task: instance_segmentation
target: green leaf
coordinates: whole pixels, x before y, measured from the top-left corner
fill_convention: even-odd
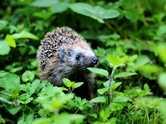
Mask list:
[[[28,39],[38,40],[38,37],[31,33],[24,30],[22,32],[16,33],[12,35],[15,39],[19,39],[26,38],[24,39],[30,38]]]
[[[29,95],[31,95],[35,93],[36,91],[40,89],[41,83],[40,85],[40,80],[36,79],[37,80],[34,80],[31,84],[29,88]]]
[[[16,48],[14,47],[16,47],[16,43],[15,40],[13,36],[8,34],[7,36],[6,34],[5,40],[8,45],[8,46]]]
[[[110,116],[111,112],[109,107],[104,107],[106,108],[103,107],[99,113],[99,117],[104,121],[104,124],[107,124],[106,121],[106,119],[107,121]],[[108,124],[109,124],[113,124],[109,122]]]
[[[166,63],[166,53],[165,55],[166,51],[166,43],[162,42],[163,43],[159,43],[155,45],[153,49],[154,51],[159,57],[163,63]]]
[[[160,25],[159,28],[156,33],[157,37],[162,37],[166,35],[166,25]]]
[[[91,72],[96,74],[102,76],[108,77],[109,74],[108,71],[100,68],[96,68],[92,67],[94,68],[90,67],[89,66],[88,70],[91,71]]]
[[[119,82],[113,82],[111,85],[111,91],[114,91],[123,83]]]
[[[97,91],[100,95],[104,95],[103,94],[108,92],[109,91],[109,87],[105,87],[105,88],[98,89]]]
[[[74,89],[79,87],[84,84],[82,83],[84,82],[77,82],[71,81],[68,79],[64,78],[63,81],[64,85],[68,88]]]
[[[5,90],[9,92],[13,92],[14,94],[11,95],[17,95],[15,96],[19,95],[17,93],[19,92],[20,84],[20,78],[16,75],[15,74],[3,71],[0,71],[0,87],[5,89]]]
[[[156,79],[160,72],[162,72],[163,69],[159,66],[154,64],[146,64],[144,65],[139,67],[138,70],[140,73],[141,71],[141,74],[150,79]]]
[[[37,7],[49,7],[58,3],[59,0],[35,0],[34,3],[33,1],[31,5]]]
[[[148,56],[141,55],[139,56],[138,57],[134,65],[135,65],[135,68],[137,68],[143,65],[150,63],[151,61],[148,57]]]
[[[56,4],[51,6],[51,11],[54,13],[61,13],[67,10],[69,5],[70,4],[66,3],[60,2],[62,3],[58,3]]]
[[[47,85],[49,86],[45,86],[39,94],[39,96],[36,100],[36,102],[37,102],[42,105],[42,107],[46,110],[51,112],[55,112],[56,109],[57,111],[63,107],[64,107],[66,103],[70,101],[73,97],[73,94],[69,93],[71,94],[64,94],[60,88],[51,86],[52,85]]]
[[[0,101],[1,103],[5,103],[7,106],[7,104],[12,105],[14,103],[5,98],[1,97],[0,96]]]
[[[23,114],[19,119],[18,123],[16,124],[32,124],[34,116],[33,113],[27,114],[28,113],[23,113]]]
[[[8,106],[6,107],[9,112],[13,115],[14,115],[19,112],[19,110],[23,107],[21,106]]]
[[[34,16],[42,19],[47,20],[51,17],[53,13],[49,10],[44,10],[46,9],[43,10],[34,12],[33,14]],[[37,26],[38,26],[38,25],[37,24]]]
[[[119,73],[114,75],[115,80],[117,78],[125,78],[138,74],[134,72],[121,72]]]
[[[52,122],[52,120],[51,119],[47,117],[48,118],[39,118],[32,122],[32,124],[51,124]]]
[[[122,111],[122,109],[127,105],[123,103],[124,104],[120,103],[114,102],[116,103],[112,102],[114,103],[111,103],[111,112]]]
[[[38,118],[34,121],[33,122],[32,124],[83,124],[83,122],[84,116],[80,114],[72,114],[62,113],[60,114],[53,114],[53,116],[45,118],[44,117],[40,118]]]
[[[10,48],[7,44],[7,43],[1,40],[0,41],[0,55],[6,55],[10,52]]]
[[[35,76],[34,72],[30,71],[25,71],[22,76],[22,79],[24,82],[31,81],[33,80]]]
[[[106,98],[103,96],[99,96],[90,100],[91,103],[105,103],[106,102]]]
[[[122,57],[115,55],[109,55],[107,58],[107,59],[112,67],[116,67],[121,66],[126,64],[129,58],[128,56],[122,56]]]
[[[160,87],[166,92],[166,73],[162,73],[159,75],[158,82]]]
[[[68,88],[71,88],[73,84],[73,82],[68,79],[64,78],[63,81],[64,85]]]
[[[90,17],[96,20],[101,23],[104,23],[104,19],[110,19],[115,18],[119,16],[119,12],[117,10],[111,9],[106,9],[102,7],[98,6],[91,6],[90,4],[82,3],[73,3],[75,4],[71,4],[70,7],[71,10],[79,14]]]
[[[33,97],[30,97],[32,96],[27,93],[24,93],[19,96],[19,101],[18,99],[19,103],[23,104],[27,104],[31,102],[33,99]]]
[[[133,22],[137,22],[139,19],[143,19],[143,15],[138,12],[139,11],[132,9],[134,10],[130,10],[124,11],[124,16],[125,14],[126,18]]]
[[[115,102],[120,103],[125,103],[129,101],[131,99],[129,97],[121,95],[122,96],[116,96],[113,100],[113,102],[117,103]]]
[[[79,87],[83,85],[85,83],[81,82],[76,82],[73,88],[74,88],[74,89]]]
[[[7,26],[8,22],[5,20],[0,20],[0,30],[2,30]]]

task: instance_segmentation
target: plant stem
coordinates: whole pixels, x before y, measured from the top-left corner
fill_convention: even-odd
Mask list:
[[[112,95],[111,93],[110,95],[111,85],[114,80],[114,74],[117,67],[113,67],[111,74],[109,78],[109,84],[108,97],[108,105],[111,101]]]

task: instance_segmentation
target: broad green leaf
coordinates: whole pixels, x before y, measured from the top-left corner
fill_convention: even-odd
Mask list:
[[[64,78],[63,81],[64,85],[68,88],[71,88],[73,84],[73,82],[68,79]]]
[[[146,64],[144,65],[139,67],[138,70],[141,74],[150,79],[156,79],[160,72],[162,72],[163,69],[159,66],[154,64]]]
[[[13,103],[7,99],[2,97],[0,97],[0,101],[1,103],[5,103],[7,106],[7,104],[12,105]]]
[[[22,70],[23,68],[22,64],[18,62],[13,62],[13,63],[7,66],[6,67],[5,69],[13,73],[15,73]]]
[[[159,29],[157,31],[157,37],[162,37],[166,35],[166,25],[160,25]]]
[[[114,91],[122,84],[121,82],[112,82],[110,90],[111,90],[111,92]],[[106,84],[103,84],[108,87]],[[105,82],[106,83],[106,82]]]
[[[119,120],[115,117],[112,117],[112,118],[108,120],[106,124],[117,124],[117,120]]]
[[[9,112],[13,115],[14,115],[19,112],[19,110],[23,107],[21,106],[8,106],[6,107]]]
[[[20,119],[19,117],[19,120],[17,124],[32,124],[34,116],[34,114],[33,113],[27,114],[29,113],[23,113],[21,117]]]
[[[111,85],[111,91],[114,91],[123,83],[119,82],[113,82]]]
[[[7,44],[7,43],[1,40],[0,41],[0,55],[6,55],[10,52],[10,48]]]
[[[36,91],[40,89],[41,83],[40,85],[40,80],[36,79],[35,79],[31,84],[29,88],[29,94],[31,95],[35,93]]]
[[[109,74],[108,71],[100,68],[96,68],[92,67],[94,68],[90,67],[89,66],[88,70],[98,75],[108,77]]]
[[[34,0],[36,1],[32,2],[32,6],[39,7],[49,7],[58,3],[60,1],[58,0]]]
[[[90,17],[96,20],[101,23],[104,23],[104,19],[110,19],[115,18],[119,16],[119,12],[117,10],[111,9],[106,9],[100,6],[91,6],[90,4],[82,3],[73,3],[75,4],[71,4],[70,7],[71,10],[79,14]]]
[[[111,112],[114,112],[124,110],[122,109],[126,106],[127,102],[126,105],[124,102],[123,104],[121,103],[116,102],[114,103],[115,102],[111,103]]]
[[[54,124],[82,124],[83,122],[84,116],[79,114],[71,114],[63,113],[61,114],[60,114],[56,116],[53,118],[54,122]]]
[[[138,0],[140,1],[134,0],[122,0],[120,1],[122,6],[122,7],[124,10],[123,12],[127,19],[128,19],[133,22],[135,22],[139,20],[143,20],[144,18],[144,13],[145,5],[146,1],[144,0]]]
[[[25,71],[22,76],[22,79],[24,82],[31,81],[33,80],[35,76],[34,72],[30,71]]]
[[[106,98],[103,96],[99,96],[90,100],[91,103],[105,103],[106,102]]]
[[[158,81],[159,85],[164,91],[165,93],[166,91],[166,73],[161,73],[159,76]]]
[[[34,16],[42,19],[47,20],[51,17],[53,13],[49,10],[40,10],[42,11],[37,11],[33,13]],[[38,26],[38,25],[37,24],[37,26]],[[39,24],[39,26],[40,26],[40,25]]]
[[[2,30],[7,26],[8,22],[5,20],[0,20],[0,30]]]
[[[65,94],[67,95],[63,94],[65,95],[60,95],[54,98],[50,101],[50,105],[48,106],[49,108],[48,109],[52,111],[60,109],[63,107],[64,107],[65,103],[67,103],[69,101],[73,98],[73,94]]]
[[[117,78],[125,78],[135,75],[137,75],[137,73],[133,72],[121,72],[119,73],[114,75],[115,80]]]
[[[68,8],[69,4],[64,2],[60,2],[51,6],[51,11],[54,13],[60,13],[66,11]]]
[[[23,104],[27,104],[31,102],[33,100],[33,96],[32,98],[31,95],[27,93],[24,93],[19,96],[19,101],[18,99],[19,103]]]
[[[129,101],[131,99],[129,97],[122,95],[120,96],[116,96],[113,100],[113,102],[117,103],[115,102],[119,103],[123,103],[124,101],[124,103]]]
[[[7,36],[6,34],[5,40],[8,45],[8,46],[16,48],[14,47],[16,47],[16,43],[15,40],[13,36],[8,34]]]
[[[39,118],[33,121],[32,124],[51,124],[52,122],[52,120],[51,119],[47,117],[48,118]]]
[[[112,82],[109,78],[109,80],[105,81],[103,84],[105,88],[109,88],[112,84],[113,83],[115,82],[113,80]]]
[[[109,87],[105,87],[105,88],[98,89],[97,92],[101,95],[102,95],[107,92],[109,91]]]
[[[164,43],[159,43],[155,45],[153,49],[154,51],[159,57],[163,63],[166,63],[166,53],[165,55],[166,51],[166,43],[162,42]]]
[[[63,106],[64,108],[65,104],[73,98],[73,94],[69,93],[71,94],[65,94],[63,93],[61,88],[57,87],[53,87],[52,85],[48,85],[47,87],[46,85],[38,95],[38,97],[35,101],[41,105],[43,109],[47,111],[54,112],[60,110]]]
[[[120,66],[125,65],[129,58],[128,56],[122,56],[122,57],[115,55],[109,55],[107,58],[108,62],[109,60],[110,66],[115,67],[116,67]]]
[[[74,88],[74,89],[79,87],[83,85],[85,83],[81,82],[76,82],[73,88]]]
[[[133,10],[128,10],[124,11],[124,16],[125,14],[126,18],[133,22],[137,22],[139,20],[143,19],[143,14],[139,13],[137,10],[131,9]]]
[[[138,56],[138,57],[134,65],[135,65],[135,68],[137,68],[143,65],[150,63],[152,61],[147,57],[149,56],[145,56],[141,55],[142,56]]]
[[[3,71],[0,71],[0,87],[5,89],[5,90],[12,93],[15,93],[11,95],[15,96],[16,95],[17,97],[18,94],[17,93],[19,92],[20,84],[20,78],[15,74]]]
[[[22,32],[16,33],[12,35],[15,39],[20,39],[25,38],[26,39],[27,38],[35,40],[38,40],[38,37],[31,33],[24,30]]]
[[[110,116],[111,112],[109,107],[104,107],[100,110],[99,115],[99,116],[104,122],[106,124],[106,120],[107,121]],[[113,124],[111,123],[109,122],[109,123],[108,122],[108,124]]]

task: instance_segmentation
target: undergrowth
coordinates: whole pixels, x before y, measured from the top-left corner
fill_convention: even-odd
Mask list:
[[[127,124],[166,124],[166,101],[165,97],[166,89],[166,6],[166,0],[97,0],[62,0],[4,0],[1,1],[0,16],[0,106],[0,123],[19,124]],[[91,45],[100,61],[97,67],[88,68],[89,73],[95,74],[95,83],[97,87],[97,92],[94,98],[88,100],[75,95],[72,91],[82,85],[82,82],[75,82],[74,80],[64,79],[64,84],[60,87],[53,86],[49,81],[40,81],[37,65],[36,56],[36,52],[42,38],[46,32],[51,31],[60,26],[69,26],[84,36]]]

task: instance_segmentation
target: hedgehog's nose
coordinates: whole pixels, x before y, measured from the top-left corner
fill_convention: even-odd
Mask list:
[[[97,57],[93,57],[91,61],[92,66],[93,65],[96,65],[98,62],[98,58]]]

